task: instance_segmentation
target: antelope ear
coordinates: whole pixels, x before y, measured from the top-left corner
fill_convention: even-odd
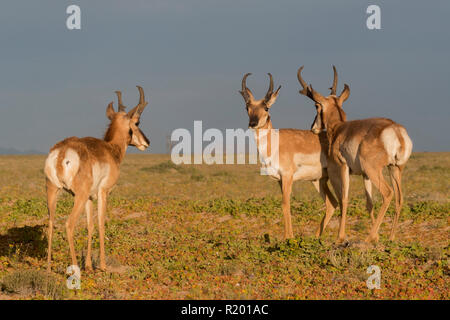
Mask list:
[[[270,108],[275,102],[278,97],[280,89],[281,89],[281,84],[276,91],[270,95],[269,99],[266,100],[266,106]]]
[[[343,104],[346,100],[347,100],[350,94],[350,89],[348,85],[346,84],[344,84],[344,88],[341,94],[338,99],[338,104],[341,108]]]
[[[135,107],[127,113],[127,115],[130,119],[131,118],[136,115],[139,116],[138,112],[137,112],[139,108],[139,105],[138,105]]]
[[[113,106],[113,102],[110,102],[108,105],[107,109],[106,110],[106,115],[108,118],[108,119],[112,120],[115,114],[115,112]]]
[[[139,121],[141,114],[137,111],[130,117],[132,121],[137,122]]]
[[[247,88],[243,89],[245,90],[239,91],[242,96],[243,97],[245,102],[248,103],[254,100],[254,97],[251,91],[249,91],[251,90]]]

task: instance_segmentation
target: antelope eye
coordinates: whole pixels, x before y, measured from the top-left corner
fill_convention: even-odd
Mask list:
[[[267,113],[269,109],[266,105],[264,108]]]

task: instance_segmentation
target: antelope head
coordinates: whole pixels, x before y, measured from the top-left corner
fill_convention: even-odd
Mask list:
[[[268,73],[270,80],[269,88],[264,98],[260,100],[255,100],[253,95],[251,91],[247,88],[246,83],[247,77],[252,73],[248,73],[243,76],[242,82],[242,89],[240,92],[244,99],[246,105],[246,109],[249,117],[249,128],[258,129],[264,127],[270,117],[269,112],[270,108],[276,100],[278,96],[281,86],[279,86],[277,90],[273,93],[273,80],[272,75]]]
[[[150,142],[143,132],[139,128],[141,114],[148,103],[145,100],[144,91],[141,86],[137,86],[140,94],[139,103],[131,110],[127,114],[126,108],[123,104],[120,90],[116,91],[118,102],[118,112],[115,112],[112,101],[108,106],[106,111],[106,115],[111,121],[110,128],[104,138],[108,140],[108,132],[111,131],[109,134],[112,135],[114,131],[122,132],[121,136],[125,137],[127,145],[136,147],[143,152],[150,144]]]
[[[338,97],[336,94],[337,80],[338,80],[336,68],[333,66],[334,75],[333,86],[332,84],[330,95],[325,97],[313,89],[311,85],[308,86],[301,76],[303,66],[298,69],[297,77],[303,89],[298,92],[314,101],[317,112],[313,123],[311,127],[312,132],[316,134],[329,129],[332,124],[339,122],[346,121],[346,115],[342,107],[344,102],[349,98],[350,91],[349,85],[345,84],[342,92]]]

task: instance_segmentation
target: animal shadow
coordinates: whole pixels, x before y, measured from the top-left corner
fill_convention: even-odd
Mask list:
[[[38,258],[42,258],[46,256],[47,246],[47,237],[44,231],[44,225],[38,225],[34,226],[15,227],[9,229],[5,235],[0,234],[0,256],[10,256],[16,254],[22,258],[26,256]]]

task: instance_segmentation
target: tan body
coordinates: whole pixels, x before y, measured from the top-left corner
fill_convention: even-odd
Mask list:
[[[45,172],[47,177],[50,182],[60,189],[64,188],[71,191],[75,194],[82,192],[86,192],[90,198],[97,198],[99,188],[105,188],[112,187],[115,183],[119,175],[119,166],[124,155],[124,151],[122,146],[112,144],[100,139],[89,137],[84,138],[70,137],[56,144],[51,149],[45,164]]]
[[[338,242],[345,240],[345,228],[348,205],[349,174],[363,175],[367,194],[367,186],[374,184],[381,194],[383,199],[383,203],[366,241],[378,241],[378,231],[390,202],[395,194],[395,216],[391,232],[390,239],[394,239],[402,204],[401,173],[412,151],[412,142],[403,126],[385,118],[374,118],[361,120],[347,121],[342,105],[348,97],[350,91],[347,84],[340,96],[336,95],[337,74],[335,69],[335,79],[331,95],[325,97],[306,84],[301,77],[300,73],[301,67],[298,74],[300,82],[304,90],[300,92],[311,98],[316,104],[317,114],[311,130],[317,134],[322,134],[325,129],[329,140],[328,167],[328,174],[339,201],[341,212],[341,220],[338,238]],[[382,173],[384,167],[388,167],[394,189],[394,191],[385,180]]]
[[[327,124],[334,129],[330,133],[331,144],[328,169],[329,174],[333,187],[342,203],[342,215],[339,233],[339,242],[345,239],[345,222],[348,205],[349,174],[362,175],[364,179],[372,182],[379,190],[383,199],[383,203],[376,220],[366,241],[378,241],[378,231],[390,202],[395,194],[395,216],[390,235],[390,240],[394,239],[402,204],[401,173],[412,151],[412,142],[404,127],[389,119],[381,118],[367,119]],[[384,178],[382,172],[384,167],[388,167],[394,192]]]
[[[242,80],[242,91],[250,121],[249,127],[255,129],[255,137],[259,153],[266,165],[269,175],[279,181],[282,194],[282,207],[284,218],[285,238],[292,238],[293,234],[290,207],[290,199],[293,182],[297,180],[311,181],[326,203],[326,213],[316,233],[317,237],[322,234],[337,205],[337,201],[331,193],[327,184],[328,179],[326,169],[326,153],[328,149],[328,142],[325,134],[319,136],[314,134],[310,130],[278,129],[278,148],[272,146],[271,131],[273,127],[268,110],[276,100],[279,90],[273,93],[273,82],[270,73],[271,85],[265,99],[255,100],[251,92],[246,86],[245,82],[248,74]],[[276,156],[278,161],[273,161]]]
[[[385,166],[404,166],[409,158],[412,148],[412,143],[404,127],[389,119],[383,118],[368,118],[370,119],[347,121],[335,126],[330,138],[332,139],[331,155],[333,162],[344,162],[349,168],[350,174],[361,175],[367,175],[367,161],[376,161]]]
[[[265,161],[269,162],[266,168],[272,177],[279,181],[283,199],[282,204],[285,228],[285,238],[293,238],[290,208],[290,198],[292,190],[292,183],[298,180],[311,181],[326,203],[326,213],[321,223],[316,232],[317,237],[321,236],[338,203],[329,190],[327,183],[328,179],[326,168],[327,164],[326,153],[328,149],[328,142],[325,134],[321,135],[321,139],[309,130],[287,129],[279,129],[279,146],[278,165],[274,166],[272,161],[265,160],[273,155],[268,147],[257,142],[258,151]],[[260,141],[261,136],[256,135],[256,139]]]
[[[279,139],[279,153],[276,155],[270,152],[270,131],[265,132],[257,129],[255,132],[255,138],[257,142],[257,148],[264,161],[269,163],[267,167],[269,168],[272,177],[278,179],[286,175],[292,175],[294,181],[299,180],[308,180],[312,181],[327,177],[326,169],[326,153],[328,149],[328,142],[325,134],[321,135],[321,139],[309,130],[289,129],[278,129]],[[268,161],[274,156],[278,156],[279,161],[279,165],[275,165],[273,161]],[[273,129],[270,119],[264,129]],[[269,143],[264,143],[260,141],[269,141]],[[267,138],[263,137],[267,134]]]
[[[92,237],[94,228],[93,217],[93,200],[98,198],[98,214],[100,249],[100,269],[106,270],[104,242],[104,229],[106,210],[106,198],[119,177],[120,165],[125,155],[128,145],[133,145],[143,150],[149,146],[149,141],[137,126],[142,112],[146,105],[142,88],[138,87],[141,94],[140,103],[132,110],[128,114],[124,112],[125,108],[122,104],[119,92],[119,112],[114,112],[111,102],[107,109],[107,115],[111,122],[103,140],[91,137],[82,138],[72,137],[65,139],[52,147],[46,160],[44,172],[46,176],[48,209],[49,213],[48,252],[48,266],[50,270],[53,227],[58,192],[63,189],[74,195],[74,206],[66,224],[66,229],[72,261],[72,265],[77,265],[76,255],[73,240],[74,229],[80,214],[85,211],[87,216],[88,238],[88,248],[85,266],[87,270],[92,269],[91,255]]]

